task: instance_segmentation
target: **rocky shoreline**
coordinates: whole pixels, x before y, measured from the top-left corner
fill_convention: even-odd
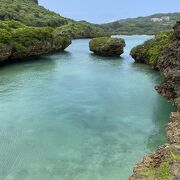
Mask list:
[[[173,179],[180,180],[180,22],[177,22],[174,28],[174,31],[172,41],[169,45],[164,48],[157,63],[157,67],[164,77],[164,81],[160,85],[156,86],[156,90],[177,108],[177,112],[172,112],[170,117],[170,121],[167,126],[166,131],[167,129],[168,144],[162,146],[155,151],[151,154],[144,157],[143,160],[134,167],[133,175],[128,180],[164,180]]]
[[[7,44],[0,48],[1,53],[0,54],[0,66],[3,65],[15,62],[20,61],[26,58],[32,57],[39,56],[50,53],[55,52],[62,51],[68,46],[71,44],[71,41],[65,42],[67,43],[62,43],[62,45],[55,47],[53,47],[51,42],[45,41],[38,41],[40,42],[35,42],[35,43],[31,45],[26,48],[26,52],[22,53],[24,54],[20,54],[16,51],[14,51],[13,47],[11,45]]]

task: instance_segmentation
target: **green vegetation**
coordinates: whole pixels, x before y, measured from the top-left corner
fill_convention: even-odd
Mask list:
[[[61,35],[57,35],[54,33],[54,29],[49,27],[33,27],[27,26],[19,22],[14,21],[10,20],[12,21],[0,21],[0,40],[1,46],[6,44],[7,45],[12,46],[12,47],[18,54],[22,54],[25,53],[28,47],[31,46],[36,43],[41,42],[49,42],[53,45],[57,47],[58,43],[62,43],[65,41],[69,41],[71,40],[67,37],[69,36]]]
[[[36,26],[40,27],[47,26],[56,27],[67,24],[70,20],[59,15],[44,8],[29,0],[0,0],[0,20],[14,20],[19,21],[27,25],[32,26]]]
[[[159,175],[160,178],[158,179],[163,180],[169,180],[170,178],[171,173],[170,172],[170,165],[168,161],[166,161],[162,163],[159,169],[159,171],[160,177]]]
[[[136,47],[132,49],[130,53],[133,58],[138,62],[145,62],[145,63],[153,66],[156,67],[158,59],[159,59],[161,52],[167,45],[171,43],[172,39],[173,31],[163,31],[159,33],[152,39],[147,41],[143,44]]]
[[[52,40],[52,29],[50,28],[45,28],[29,27],[22,24],[18,22],[14,21],[0,21],[0,32],[1,30],[0,36],[0,40],[1,44],[7,44],[12,45],[15,50],[20,53],[25,51],[26,47],[27,47],[30,45],[31,45],[37,41],[42,40]]]
[[[103,24],[102,27],[108,32],[115,35],[120,34],[132,35],[137,34],[141,35],[144,34],[150,35],[158,33],[159,31],[170,30],[171,30],[174,25],[180,18],[180,13],[167,13],[165,14],[156,14],[151,16],[134,18],[130,19],[125,19],[117,21],[111,23]],[[169,20],[163,20],[160,22],[157,21],[157,22],[152,21],[152,18],[161,18],[163,17],[169,17]]]
[[[141,177],[141,179],[145,179],[150,180],[154,179],[157,180],[166,180],[179,179],[179,175],[178,170],[180,159],[180,155],[179,153],[180,147],[176,145],[167,145],[163,151],[159,151],[158,153],[152,156],[151,156],[150,160],[153,156],[153,164],[152,161],[146,161],[144,165],[143,163],[143,166],[139,166],[136,176],[137,177]]]
[[[172,158],[172,160],[174,160],[177,161],[175,160],[180,161],[180,155],[176,155],[176,154],[172,152],[171,154]]]
[[[72,22],[68,24],[57,28],[56,29],[55,31],[58,33],[66,34],[73,38],[73,39],[84,38],[91,38],[95,37],[104,36],[108,34],[106,33],[105,32],[102,28],[95,26],[97,25],[89,24],[87,22],[87,24],[79,22],[78,23]]]
[[[115,43],[119,43],[125,45],[125,43],[124,39],[120,38],[115,38],[105,37],[101,37],[99,38],[94,38],[91,42],[92,45],[93,43],[93,46],[99,46],[97,45],[101,44],[104,45],[102,44]]]
[[[171,174],[169,161],[165,161],[161,163],[159,167],[147,168],[143,168],[140,173],[144,178],[145,179],[150,180],[154,179],[159,180],[171,180],[172,178],[171,179],[172,174]]]
[[[67,34],[71,36],[69,37],[76,38],[89,38],[102,36],[106,35],[104,29],[97,25],[88,23],[83,21],[81,22],[76,22],[70,19],[66,18],[63,17],[56,13],[52,12],[37,4],[33,2],[35,0],[0,0],[0,20],[4,20],[6,21],[13,20],[18,21],[24,24],[24,25],[36,27],[48,27],[59,28],[55,30],[58,33]]]

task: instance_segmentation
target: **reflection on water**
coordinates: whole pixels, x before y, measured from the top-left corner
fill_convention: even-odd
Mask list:
[[[88,51],[88,40],[75,40],[71,46],[67,49],[67,52],[48,55],[33,60],[4,67],[0,71],[0,175],[0,179],[5,180],[106,180],[112,180],[127,179],[132,170],[133,165],[145,154],[149,152],[166,141],[164,127],[168,120],[169,113],[173,110],[172,106],[165,100],[157,94],[153,87],[160,82],[160,76],[158,72],[153,70],[148,66],[141,64],[135,64],[129,54],[129,50],[134,46],[149,38],[149,36],[133,36],[129,37],[125,37],[127,46],[124,53],[121,58],[102,57],[96,56]]]

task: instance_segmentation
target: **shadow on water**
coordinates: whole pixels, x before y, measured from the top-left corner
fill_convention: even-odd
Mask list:
[[[43,57],[44,58],[46,58],[53,61],[56,60],[60,60],[67,59],[68,60],[72,58],[72,54],[71,53],[67,51],[65,51],[61,52],[51,53],[44,56],[43,55],[40,59]]]
[[[119,66],[123,64],[124,60],[124,58],[120,56],[116,56],[108,57],[96,55],[92,53],[90,53],[89,56],[90,60],[95,63],[102,64],[117,66]]]
[[[93,53],[90,53],[89,55],[92,60],[103,60],[110,61],[115,60],[119,60],[124,59],[120,56],[103,56],[97,55]]]
[[[63,52],[50,53],[45,55],[39,56],[29,57],[17,60],[10,62],[5,63],[1,65],[0,66],[0,70],[1,70],[8,67],[12,66],[16,66],[23,65],[23,66],[27,64],[40,63],[48,63],[45,61],[52,61],[52,62],[56,60],[58,60],[62,58],[66,59],[70,59],[71,57],[71,53],[67,51],[61,51]]]

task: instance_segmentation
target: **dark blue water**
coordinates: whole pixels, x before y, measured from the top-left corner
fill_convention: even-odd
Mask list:
[[[0,180],[126,180],[131,173],[133,165],[145,154],[153,150],[158,146],[166,142],[165,133],[165,125],[168,120],[169,114],[173,109],[167,101],[158,95],[153,87],[160,82],[160,77],[159,73],[151,69],[149,66],[141,64],[135,64],[129,55],[129,52],[132,47],[143,42],[150,37],[146,36],[132,36],[130,37],[125,37],[127,46],[122,58],[105,58],[96,56],[90,53],[88,49],[88,40],[75,40],[66,52],[49,55],[26,62],[7,66],[0,69]]]

